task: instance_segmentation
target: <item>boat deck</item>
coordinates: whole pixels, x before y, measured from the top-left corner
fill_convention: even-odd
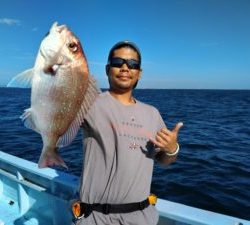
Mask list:
[[[3,220],[5,224],[11,224],[13,222],[13,218],[15,220],[20,216],[16,213],[18,212],[18,208],[15,204],[13,205],[12,206],[10,201],[9,203],[7,198],[3,196],[0,200],[0,221],[3,222]],[[4,219],[3,217],[4,214]]]
[[[35,218],[34,220],[32,215],[22,216],[20,218],[19,208],[17,204],[15,203],[13,203],[13,201],[6,198],[1,198],[0,201],[0,225],[34,225],[39,223],[37,222]],[[43,222],[39,224],[46,224],[46,221],[43,221]]]

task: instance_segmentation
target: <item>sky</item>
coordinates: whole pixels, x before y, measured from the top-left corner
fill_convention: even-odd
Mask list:
[[[62,0],[58,1],[48,0],[0,0],[0,86],[5,86],[16,74],[33,67],[40,44],[53,22],[57,21],[60,24],[66,24],[76,35],[80,40],[88,61],[90,72],[96,79],[101,88],[107,88],[108,84],[105,72],[105,66],[110,48],[117,42],[123,40],[129,40],[135,42],[140,48],[142,55],[142,77],[137,88],[191,89],[250,89],[250,0],[128,0],[124,1],[116,0],[74,0],[68,1]]]

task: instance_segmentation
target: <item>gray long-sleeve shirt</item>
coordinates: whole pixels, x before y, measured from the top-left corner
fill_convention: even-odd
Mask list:
[[[83,126],[84,130],[84,144],[85,156],[80,191],[80,195],[81,201],[89,203],[100,203],[119,204],[143,201],[150,194],[153,166],[153,159],[152,157],[154,150],[153,144],[148,139],[154,138],[156,134],[161,128],[166,127],[157,109],[151,106],[138,101],[132,105],[124,105],[120,102],[111,96],[109,92],[105,92],[100,94],[88,113]],[[157,224],[158,218],[158,214],[154,206],[150,206],[142,211],[137,211],[130,213],[105,215],[95,211],[87,218],[82,219],[76,224],[89,224],[93,225],[112,224],[149,225]]]

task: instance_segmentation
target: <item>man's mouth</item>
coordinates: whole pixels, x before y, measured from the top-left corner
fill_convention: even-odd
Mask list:
[[[118,75],[117,78],[121,80],[128,80],[132,79],[132,77],[128,75]]]

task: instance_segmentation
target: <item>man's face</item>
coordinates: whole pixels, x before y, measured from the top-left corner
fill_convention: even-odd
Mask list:
[[[129,68],[126,63],[125,64],[124,62],[120,68],[118,67],[110,66],[108,73],[110,88],[113,90],[121,92],[131,91],[136,83],[140,77],[141,73],[141,69],[129,69]],[[129,59],[137,60],[138,62],[138,55],[136,51],[131,48],[127,47],[123,47],[116,50],[115,50],[112,58],[120,58],[128,60]]]

